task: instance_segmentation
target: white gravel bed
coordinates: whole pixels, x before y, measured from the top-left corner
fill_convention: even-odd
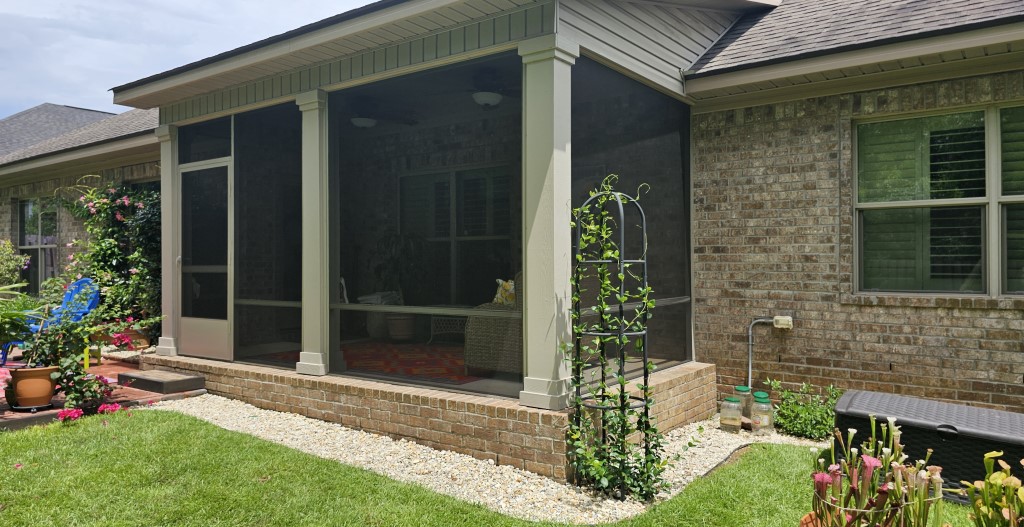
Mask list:
[[[588,524],[618,521],[644,512],[649,505],[632,500],[619,501],[578,489],[529,472],[451,452],[435,450],[406,440],[397,440],[294,414],[263,410],[239,401],[211,395],[156,403],[151,408],[175,411],[194,416],[226,429],[246,433],[321,457],[372,471],[397,480],[421,485],[434,491],[479,504],[506,515],[533,521],[551,521]],[[821,444],[781,435],[755,436],[746,431],[736,434],[719,431],[717,417],[667,433],[666,453],[679,456],[665,473],[672,490],[659,496],[658,501],[672,497],[696,478],[706,474],[741,446],[755,442],[785,443],[822,446]]]

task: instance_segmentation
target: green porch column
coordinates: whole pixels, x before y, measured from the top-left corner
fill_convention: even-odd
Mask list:
[[[550,35],[521,42],[518,49],[524,64],[523,123],[523,253],[524,271],[524,389],[520,393],[520,403],[526,406],[549,409],[565,408],[569,402],[570,374],[559,346],[570,338],[569,310],[570,306],[569,282],[571,266],[571,236],[569,224],[571,209],[571,68],[579,54],[578,44]]]
[[[180,210],[180,197],[177,193],[177,127],[172,125],[159,125],[154,132],[160,142],[161,242],[161,283],[162,299],[161,310],[164,317],[162,321],[162,332],[155,351],[158,355],[177,356],[178,320],[180,309],[178,301],[180,264],[177,260],[179,237],[176,212]]]
[[[325,375],[329,367],[330,324],[328,311],[331,287],[329,277],[328,145],[327,94],[320,89],[299,94],[295,100],[302,113],[302,146],[301,150],[302,176],[302,318],[302,346],[299,361],[296,365],[296,372],[313,375]]]

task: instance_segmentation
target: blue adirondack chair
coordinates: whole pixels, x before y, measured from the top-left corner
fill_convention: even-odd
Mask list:
[[[97,307],[100,300],[99,287],[89,278],[82,278],[69,285],[63,298],[61,305],[52,309],[47,317],[36,317],[38,322],[29,324],[31,333],[35,334],[48,325],[63,322],[76,322],[82,320],[84,316]],[[9,353],[14,346],[21,346],[25,343],[21,341],[13,341],[4,344],[0,349],[0,366],[5,365]]]

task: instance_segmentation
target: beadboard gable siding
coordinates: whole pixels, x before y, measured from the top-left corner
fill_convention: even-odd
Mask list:
[[[512,48],[517,41],[553,33],[555,28],[555,7],[553,1],[531,4],[498,15],[469,22],[424,36],[409,39],[363,52],[321,62],[225,89],[183,100],[160,108],[160,124],[169,124],[290,96],[314,89],[356,81],[361,78],[387,73],[435,62],[440,64],[461,55],[469,56],[482,50]]]
[[[558,33],[578,43],[582,48],[615,65],[638,75],[673,93],[683,95],[680,71],[687,69],[728,30],[738,16],[730,13],[636,2],[625,2],[609,0],[560,0],[558,12]]]

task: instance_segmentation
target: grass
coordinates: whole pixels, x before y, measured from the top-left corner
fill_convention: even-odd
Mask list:
[[[187,416],[166,412],[140,411],[85,419],[70,426],[53,425],[0,434],[0,525],[74,526],[83,525],[124,526],[151,525],[212,526],[282,525],[435,526],[510,526],[543,525],[510,518],[469,503],[245,435],[228,431]],[[691,484],[681,494],[618,526],[795,527],[809,507],[808,451],[803,446],[755,445],[740,459]],[[967,527],[965,508],[947,506],[948,521],[956,527]]]

